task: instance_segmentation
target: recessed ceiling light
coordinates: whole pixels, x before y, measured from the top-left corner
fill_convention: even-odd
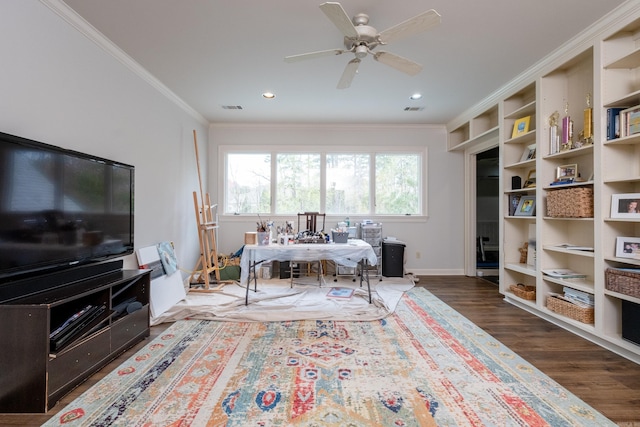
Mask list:
[[[273,93],[269,92],[266,92],[262,94],[263,97],[267,99],[273,99],[277,96]]]
[[[417,100],[422,98],[422,94],[419,93],[415,93],[409,97],[411,98],[409,99],[413,100]]]

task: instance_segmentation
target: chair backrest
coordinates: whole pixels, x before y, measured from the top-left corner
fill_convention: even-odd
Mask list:
[[[307,230],[312,232],[323,231],[325,226],[325,220],[326,214],[322,213],[314,212],[306,212],[302,213],[298,213],[298,232],[302,231]],[[317,221],[318,217],[322,218],[322,226],[318,231],[317,226]],[[301,230],[301,223],[304,219],[305,228]]]

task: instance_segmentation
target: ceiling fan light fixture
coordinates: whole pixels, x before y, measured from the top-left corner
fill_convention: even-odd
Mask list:
[[[368,53],[368,49],[366,45],[358,45],[355,50],[355,54],[356,58],[361,59],[365,58],[366,57]]]
[[[410,96],[411,101],[412,100],[418,100],[422,98],[422,94],[418,93],[415,93]]]
[[[265,92],[261,95],[266,99],[273,99],[277,96],[274,93],[270,92]]]

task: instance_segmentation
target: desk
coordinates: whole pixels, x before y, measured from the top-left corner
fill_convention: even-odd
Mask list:
[[[256,266],[262,263],[270,261],[307,261],[330,260],[347,267],[360,267],[360,286],[364,278],[367,283],[370,304],[371,302],[371,293],[368,274],[368,270],[364,266],[377,264],[377,257],[371,245],[359,239],[350,239],[348,243],[340,244],[333,243],[319,244],[297,244],[281,245],[275,244],[262,246],[258,245],[245,245],[243,251],[241,259],[241,283],[247,283],[245,304],[248,304],[248,297],[251,272],[254,277],[255,290],[257,290]]]

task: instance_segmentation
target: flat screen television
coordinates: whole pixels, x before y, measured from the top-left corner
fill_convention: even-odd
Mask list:
[[[132,253],[134,246],[134,167],[129,165],[0,132],[0,294],[4,284],[80,265],[98,262]]]

